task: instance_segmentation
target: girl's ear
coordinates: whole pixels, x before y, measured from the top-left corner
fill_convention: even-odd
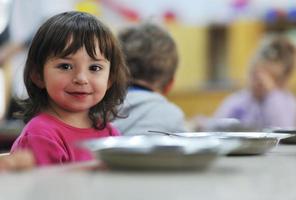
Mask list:
[[[31,77],[32,82],[38,87],[42,89],[45,88],[45,85],[43,80],[38,73],[34,72],[35,73],[32,73],[30,77]]]

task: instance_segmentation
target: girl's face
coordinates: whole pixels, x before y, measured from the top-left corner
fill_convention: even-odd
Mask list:
[[[100,102],[103,98],[107,90],[111,84],[109,80],[110,64],[101,54],[98,47],[96,53],[97,57],[96,61],[88,55],[86,49],[83,47],[73,54],[71,54],[63,58],[55,57],[51,58],[45,63],[44,70],[43,79],[39,81],[38,86],[46,89],[50,99],[50,105],[53,106],[56,112],[62,111],[87,113],[91,107]]]
[[[263,80],[262,79],[262,75],[260,74],[263,74],[273,81],[276,86],[281,87],[281,86],[283,83],[285,75],[284,72],[284,68],[282,65],[282,63],[267,61],[261,61],[263,62],[259,62],[256,64],[255,65],[251,71],[250,78],[252,80],[250,81],[255,83],[265,81]]]
[[[255,65],[253,67],[250,72],[249,82],[251,91],[256,98],[260,100],[264,99],[267,94],[271,91],[277,88],[280,88],[284,86],[286,80],[284,78],[283,80],[284,74],[284,67],[279,63],[264,61],[266,62],[259,62]]]

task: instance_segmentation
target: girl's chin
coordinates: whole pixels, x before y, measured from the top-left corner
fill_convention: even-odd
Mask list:
[[[253,93],[252,93],[255,98],[260,101],[262,101],[266,95],[265,93],[257,91],[253,91]]]
[[[87,112],[89,111],[89,107],[66,107],[64,110],[68,112],[77,113],[82,112],[80,113]]]

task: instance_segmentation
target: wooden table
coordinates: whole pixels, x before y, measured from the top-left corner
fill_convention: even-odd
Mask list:
[[[16,200],[20,199],[25,200],[69,199],[73,200],[80,199],[86,200],[90,199],[115,200],[113,199],[128,200],[132,199],[139,200],[165,199],[172,200],[192,200],[201,199],[214,200],[218,199],[233,200],[255,199],[262,200],[277,200],[281,199],[290,200],[296,200],[296,146],[288,145],[280,145],[269,153],[261,156],[225,157],[220,158],[208,169],[204,171],[152,172],[128,171],[94,170],[81,170],[81,167],[90,167],[97,166],[95,162],[78,165],[70,165],[62,167],[51,167],[20,173],[8,173],[0,175],[0,199],[7,200]]]

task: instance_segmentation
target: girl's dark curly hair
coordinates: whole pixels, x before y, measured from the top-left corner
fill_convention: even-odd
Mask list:
[[[101,129],[105,128],[107,122],[118,116],[117,108],[123,101],[125,97],[128,79],[128,70],[125,63],[120,46],[118,42],[110,30],[100,21],[95,17],[89,14],[81,12],[72,11],[56,15],[47,20],[39,29],[34,37],[29,50],[24,72],[24,81],[29,97],[22,102],[24,109],[22,114],[24,122],[26,123],[37,114],[49,105],[47,90],[38,87],[32,80],[32,74],[36,74],[42,78],[45,63],[52,57],[64,57],[70,54],[77,52],[80,48],[84,47],[91,58],[96,58],[96,47],[99,46],[101,54],[110,62],[110,75],[109,79],[113,84],[107,91],[103,99],[89,110],[89,117],[92,121],[94,128]]]

